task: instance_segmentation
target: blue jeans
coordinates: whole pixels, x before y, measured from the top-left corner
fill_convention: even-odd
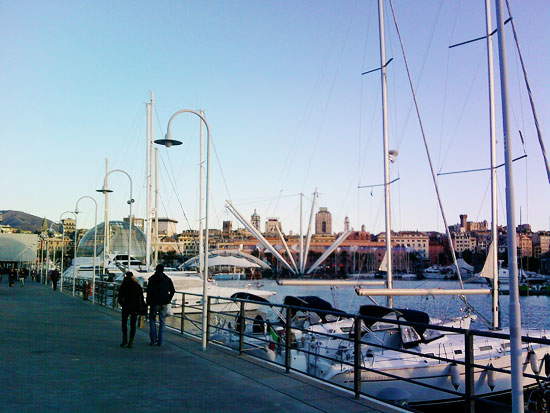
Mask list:
[[[163,331],[165,323],[166,313],[166,305],[151,305],[149,312],[149,324],[150,332],[149,334],[151,343],[155,343],[162,344]],[[159,324],[158,330],[157,332],[156,317],[158,314]]]

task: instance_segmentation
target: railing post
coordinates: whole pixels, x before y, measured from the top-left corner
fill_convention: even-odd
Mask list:
[[[285,336],[285,368],[287,373],[289,373],[291,365],[291,348],[290,344],[291,328],[291,312],[289,306],[286,309],[286,313]]]
[[[208,345],[209,339],[209,334],[211,315],[211,297],[209,296],[207,296],[207,314],[206,327],[205,325],[206,331],[206,342]]]
[[[244,313],[245,304],[242,300],[240,304],[240,309],[238,321],[239,341],[239,354],[241,355],[243,351],[244,337],[245,324]]]
[[[474,361],[473,350],[473,334],[469,331],[464,331],[465,357],[465,409],[465,413],[474,413],[475,411],[474,387],[474,369],[472,365]]]
[[[358,399],[360,398],[361,390],[361,329],[361,319],[357,317],[354,317],[354,384],[354,390],[355,398]]]
[[[180,325],[181,333],[183,334],[185,330],[185,293],[182,293],[182,297],[181,316]]]

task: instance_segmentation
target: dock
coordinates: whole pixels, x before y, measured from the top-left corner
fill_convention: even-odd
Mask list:
[[[369,399],[354,400],[353,395],[295,373],[285,373],[282,369],[244,357],[230,351],[211,345],[204,352],[197,340],[179,334],[167,333],[162,347],[149,347],[148,328],[138,329],[133,349],[121,348],[120,316],[117,312],[59,292],[40,284],[28,282],[23,289],[18,286],[9,288],[5,279],[0,285],[1,369],[0,411],[7,412],[37,411],[44,412],[118,412],[122,411],[145,412],[364,412],[404,412],[404,410]]]

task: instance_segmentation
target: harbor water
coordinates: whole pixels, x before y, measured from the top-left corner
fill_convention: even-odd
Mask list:
[[[278,292],[269,301],[276,303],[282,303],[286,295],[302,296],[314,295],[324,299],[331,303],[334,307],[350,313],[357,313],[361,305],[373,304],[369,298],[357,296],[352,286],[335,286],[331,287],[319,286],[280,286],[275,281],[263,279],[255,281],[219,281],[218,284],[224,286],[249,286]],[[394,297],[394,307],[414,309],[427,312],[431,317],[446,319],[463,314],[465,306],[459,297],[451,296],[427,296],[423,297]],[[550,329],[550,318],[548,314],[550,307],[550,296],[524,296],[520,297],[522,317],[522,327],[530,329]],[[460,288],[458,281],[444,280],[415,280],[411,281],[395,280],[394,284],[395,288],[441,288],[445,289]],[[467,301],[482,315],[489,320],[491,316],[491,296],[476,295],[467,297]],[[508,315],[509,295],[500,295],[500,304],[501,323],[502,327],[508,327]],[[471,326],[475,329],[485,329],[487,325],[479,318]],[[385,305],[385,297],[373,297],[379,305]],[[481,288],[480,285],[466,284],[464,288]]]

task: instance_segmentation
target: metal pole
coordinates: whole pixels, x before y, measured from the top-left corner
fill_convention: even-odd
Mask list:
[[[92,299],[93,303],[95,303],[95,283],[96,267],[97,245],[97,218],[98,206],[97,202],[93,197],[85,195],[79,198],[76,203],[75,207],[75,211],[78,211],[78,207],[79,203],[82,199],[87,199],[91,200],[94,204],[95,211],[94,218],[94,240],[93,261],[92,287],[94,293]]]
[[[203,275],[204,269],[204,265],[203,258],[204,254],[203,225],[203,216],[204,194],[204,180],[205,168],[204,161],[205,154],[203,130],[203,124],[201,119],[199,119],[199,134],[200,138],[199,149],[200,154],[199,155],[199,205],[198,209],[199,221],[198,225],[199,231],[199,273]],[[204,115],[203,111],[199,112]]]
[[[155,193],[154,209],[155,213],[155,223],[154,236],[153,240],[155,245],[154,252],[154,265],[157,266],[158,262],[159,224],[158,217],[159,219],[158,209],[159,211],[159,182],[158,159],[158,148],[155,148],[154,157],[154,171]]]
[[[361,323],[361,319],[355,316],[354,321],[354,383],[353,381],[355,398],[358,399],[360,398],[361,390]]]
[[[524,409],[524,401],[522,381],[523,377],[521,354],[521,314],[519,298],[517,260],[517,248],[514,191],[513,185],[512,152],[510,134],[508,99],[508,90],[505,33],[502,0],[496,0],[496,7],[498,38],[500,72],[502,119],[503,125],[502,129],[504,141],[505,157],[506,194],[507,229],[508,262],[510,291],[509,304],[509,321],[511,341],[512,401],[512,410],[516,413],[522,413]]]
[[[387,81],[386,60],[385,39],[384,16],[384,0],[378,0],[379,39],[380,58],[380,62],[382,109],[383,132],[384,186],[385,221],[387,264],[387,288],[393,288],[392,260],[391,241],[391,221],[390,176],[388,130],[389,125],[387,111]],[[388,296],[387,301],[388,308],[393,306],[393,298]]]
[[[497,211],[497,185],[496,152],[496,122],[495,103],[494,80],[494,58],[492,38],[490,34],[492,30],[491,0],[485,0],[486,26],[486,43],[488,72],[490,131],[490,156],[491,178],[491,240],[494,245],[492,252],[491,260],[493,278],[492,299],[492,325],[494,329],[499,329],[499,313],[498,248],[498,241],[497,222],[498,218]]]
[[[152,182],[152,178],[151,174],[152,170],[151,166],[152,156],[151,150],[152,146],[151,132],[152,128],[152,95],[149,103],[146,103],[146,218],[145,222],[146,244],[146,269],[149,270],[151,263],[151,213],[151,202]]]
[[[300,241],[299,245],[300,245],[299,267],[300,273],[303,273],[304,250],[303,237],[303,198],[304,194],[300,192],[300,215],[299,219],[300,233]]]
[[[473,344],[473,334],[469,331],[465,331],[464,334],[465,356],[464,363],[465,361],[465,391],[464,395],[465,399],[465,407],[464,409],[466,413],[475,413],[475,400],[473,397],[475,394],[475,384],[474,369],[471,365],[474,363]]]
[[[77,246],[78,236],[77,223],[78,211],[75,211],[75,222],[74,243],[74,247],[73,268],[73,274],[72,293],[73,297],[75,294],[75,281],[77,273],[78,267],[76,262],[77,254]]]
[[[241,355],[243,351],[244,336],[245,324],[245,316],[244,311],[245,303],[241,301],[240,305],[239,318],[238,328],[239,338],[239,355]]]
[[[64,263],[64,238],[65,233],[64,226],[62,223],[62,240],[61,259],[61,277],[60,290],[62,293],[63,289],[63,283]]]
[[[106,271],[108,260],[108,255],[110,251],[110,233],[109,210],[109,198],[108,179],[104,179],[104,190],[106,190],[104,193],[104,244],[103,253],[104,261],[104,274]],[[107,175],[109,168],[109,162],[107,158],[105,160],[105,174]]]
[[[286,373],[290,373],[291,363],[291,352],[290,354],[291,349],[290,345],[291,333],[291,314],[290,307],[286,307],[285,333],[285,367]]]
[[[211,152],[211,143],[209,127],[205,118],[202,115],[198,114],[201,118],[205,125],[207,133],[206,152],[206,167],[205,200],[205,225],[206,231],[205,235],[204,256],[203,281],[203,305],[202,324],[203,326],[202,343],[203,350],[206,350],[207,342],[206,330],[207,316],[204,305],[204,301],[207,300],[207,296],[208,292],[207,288],[208,272],[208,259],[209,237],[209,204],[210,184],[211,164],[210,160]]]
[[[47,280],[49,265],[49,241],[50,240],[46,239],[46,267],[45,274],[43,282],[43,284],[47,284]]]

